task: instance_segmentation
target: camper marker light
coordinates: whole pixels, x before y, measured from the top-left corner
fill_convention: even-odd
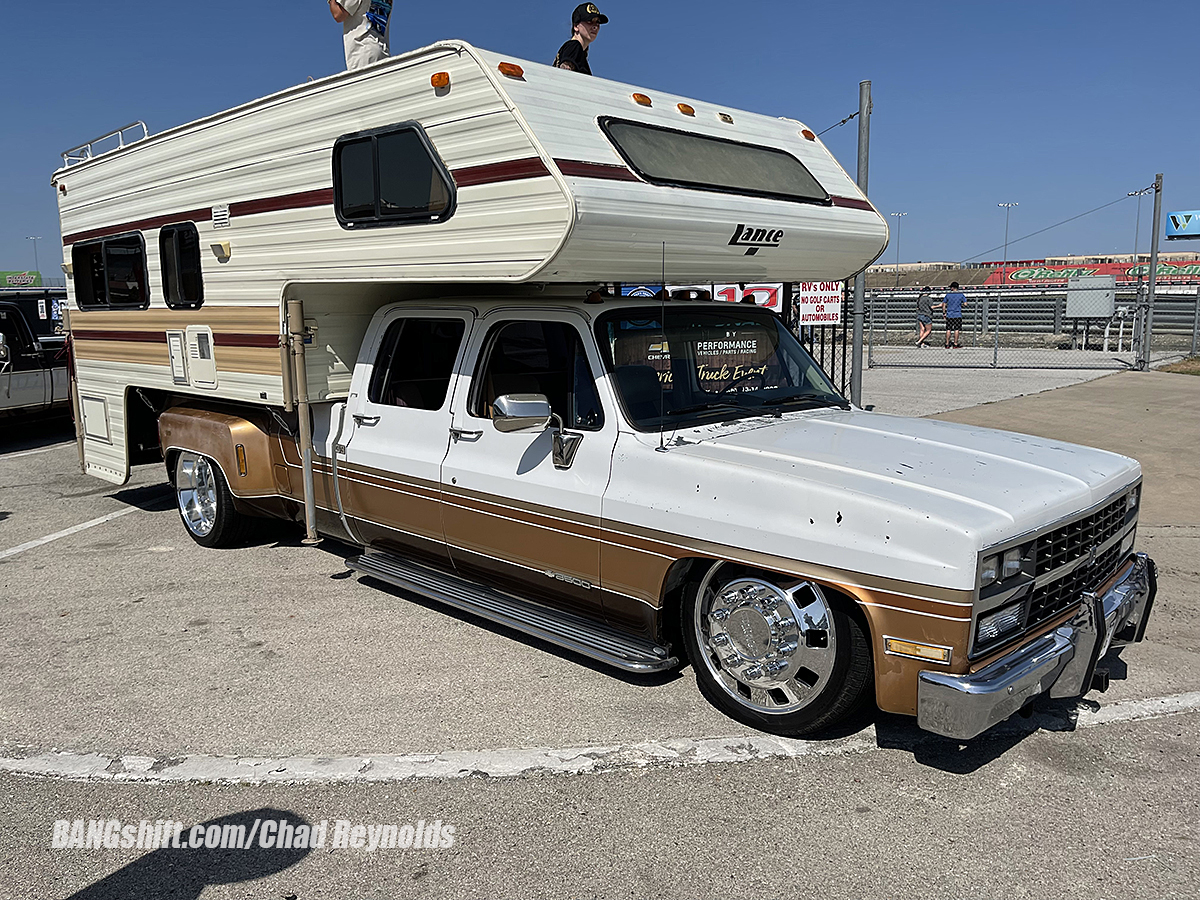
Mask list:
[[[734,124],[734,120],[730,114],[721,112],[723,113],[718,113],[718,117],[721,122],[728,124]]]
[[[885,653],[931,661],[949,665],[951,658],[951,648],[947,647],[902,640],[896,638],[884,637]]]
[[[235,448],[238,472],[240,476],[245,477],[248,473],[245,448],[243,444],[237,444]]]
[[[499,71],[506,76],[519,79],[523,77],[523,68],[519,65],[508,62],[501,62],[498,67]]]
[[[652,101],[650,97],[641,93],[634,93],[632,96],[633,100],[640,105],[648,107],[652,106]]]
[[[436,72],[431,77],[431,86],[438,89],[450,87],[450,76],[448,72]]]
[[[678,110],[683,114],[689,116],[695,116],[695,109],[690,105],[683,103],[678,103]]]
[[[803,129],[800,133],[804,138],[810,141],[816,141],[816,136],[810,129]]]

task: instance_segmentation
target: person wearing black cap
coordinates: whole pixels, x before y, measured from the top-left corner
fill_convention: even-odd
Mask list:
[[[602,14],[593,3],[583,3],[576,7],[572,15],[573,36],[559,50],[554,61],[553,66],[592,75],[588,59],[588,48],[598,35],[600,26],[608,23],[608,17]]]

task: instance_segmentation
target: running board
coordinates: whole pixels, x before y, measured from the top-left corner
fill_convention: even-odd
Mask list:
[[[664,646],[628,635],[615,629],[448,573],[442,572],[384,552],[372,551],[348,561],[348,566],[359,573],[535,637],[603,664],[634,673],[652,673],[670,670],[679,664]]]

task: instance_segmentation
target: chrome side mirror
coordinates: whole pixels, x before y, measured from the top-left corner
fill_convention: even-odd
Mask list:
[[[507,394],[496,398],[493,404],[493,422],[496,430],[505,433],[538,433],[546,430],[552,421],[553,415],[550,404],[546,396],[541,394]]]

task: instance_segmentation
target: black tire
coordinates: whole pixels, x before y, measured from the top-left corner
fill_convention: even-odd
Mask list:
[[[236,546],[244,540],[249,526],[249,518],[237,510],[226,480],[219,466],[212,459],[191,451],[181,451],[174,461],[174,484],[179,512],[187,533],[200,545],[209,548],[220,548]]]
[[[701,693],[711,704],[731,718],[762,731],[791,738],[823,732],[861,708],[871,695],[873,665],[866,628],[844,598],[810,583],[755,573],[720,567],[703,581],[688,585],[680,611],[682,638]],[[725,615],[724,621],[717,622],[714,615]]]

